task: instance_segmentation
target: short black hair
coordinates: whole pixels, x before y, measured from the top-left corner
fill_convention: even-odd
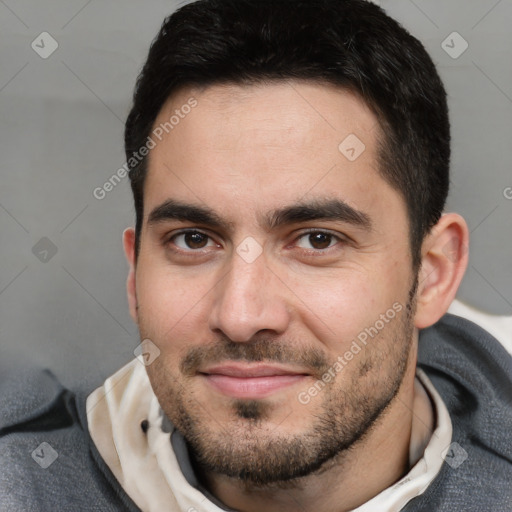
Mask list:
[[[407,207],[413,268],[419,269],[422,241],[441,217],[449,187],[450,130],[445,90],[434,64],[422,44],[377,5],[364,0],[201,0],[185,5],[166,18],[150,48],[147,60],[137,79],[132,106],[125,125],[125,149],[128,162],[133,162],[129,172],[136,210],[136,258],[139,251],[143,214],[143,194],[148,157],[137,160],[131,158],[144,144],[163,105],[173,93],[186,87],[205,87],[216,84],[249,85],[276,81],[297,80],[334,85],[357,94],[375,113],[379,121],[379,171],[382,177],[403,196]]]

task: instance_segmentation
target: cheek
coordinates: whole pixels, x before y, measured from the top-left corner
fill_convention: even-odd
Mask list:
[[[193,306],[208,289],[206,282],[197,276],[188,268],[181,268],[171,265],[161,248],[157,248],[153,251],[148,247],[146,254],[142,255],[137,269],[136,282],[137,296],[140,307],[151,307],[151,312],[157,316],[161,314],[175,316],[183,315],[184,311],[192,309]]]
[[[407,298],[407,280],[409,276],[398,276],[390,269],[385,272],[341,272],[328,278],[303,280],[301,284],[295,283],[294,292],[299,299],[297,309],[301,316],[300,320],[325,347],[333,356],[345,352],[352,341],[361,333],[378,323],[377,327],[382,327],[381,323],[396,315],[397,309],[405,311],[405,302]],[[386,317],[382,321],[381,314]]]
[[[138,274],[137,293],[139,320],[139,327],[141,336],[151,339],[164,353],[176,353],[192,343],[197,344],[200,325],[206,325],[204,318],[204,310],[209,299],[207,292],[210,287],[204,286],[204,289],[194,281],[178,278],[167,271],[159,271],[154,268],[150,270],[142,271]]]
[[[370,283],[368,277],[357,273],[357,275],[344,272],[333,276],[305,280],[292,289],[298,299],[297,304],[298,311],[301,311],[303,323],[316,333],[318,338],[327,342],[337,344],[349,337],[369,319],[373,317],[372,311],[378,310],[383,299],[378,289]]]

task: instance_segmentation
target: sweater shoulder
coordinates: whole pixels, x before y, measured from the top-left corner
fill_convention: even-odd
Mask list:
[[[60,403],[69,393],[61,384],[56,377],[50,370],[38,368],[22,369],[14,375],[3,378],[0,387],[1,391],[0,396],[0,436],[4,436],[12,430],[18,430],[24,427],[28,428],[31,423],[40,421],[50,415],[55,419],[65,421],[64,417],[56,418],[53,413]]]
[[[482,328],[470,321],[454,315],[445,315],[438,323],[420,332],[418,359],[418,365],[426,372],[448,409],[453,427],[452,441],[447,450],[441,472],[424,493],[410,502],[404,511],[434,510],[438,511],[467,510],[483,512],[494,510],[512,510],[512,438],[510,434],[512,430],[512,358],[500,342]]]
[[[28,511],[81,510],[104,511],[138,510],[125,505],[117,484],[108,480],[100,468],[101,461],[95,460],[87,427],[83,422],[84,410],[82,415],[78,413],[79,402],[78,397],[82,395],[64,387],[52,372],[42,369],[32,369],[18,373],[15,377],[2,382],[1,389],[0,409],[2,413],[0,426],[0,511]]]

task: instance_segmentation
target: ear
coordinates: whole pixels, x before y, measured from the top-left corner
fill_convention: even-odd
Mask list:
[[[468,262],[469,231],[465,221],[460,215],[453,213],[443,215],[425,239],[422,245],[422,261],[419,278],[417,297],[417,307],[415,317],[415,326],[419,329],[425,328],[435,323],[445,314],[454,298],[467,267]]]
[[[138,323],[137,301],[136,294],[135,258],[135,232],[134,228],[126,228],[123,233],[123,244],[126,257],[129,266],[129,270],[127,280],[127,295],[130,314],[135,323]]]

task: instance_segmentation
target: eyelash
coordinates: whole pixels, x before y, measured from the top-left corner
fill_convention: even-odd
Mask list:
[[[331,231],[312,228],[302,232],[295,238],[294,243],[308,235],[315,234],[321,234],[329,236],[337,240],[337,243],[324,249],[302,249],[304,252],[309,253],[325,254],[338,245],[347,243],[348,239],[337,234],[332,233]],[[186,229],[178,232],[167,238],[164,244],[166,247],[170,246],[174,239],[181,235],[192,234],[200,234],[205,236],[212,241],[213,237],[206,233],[198,229]],[[171,250],[174,252],[184,254],[196,254],[200,255],[205,252],[200,249],[189,249],[187,250],[173,247]]]

